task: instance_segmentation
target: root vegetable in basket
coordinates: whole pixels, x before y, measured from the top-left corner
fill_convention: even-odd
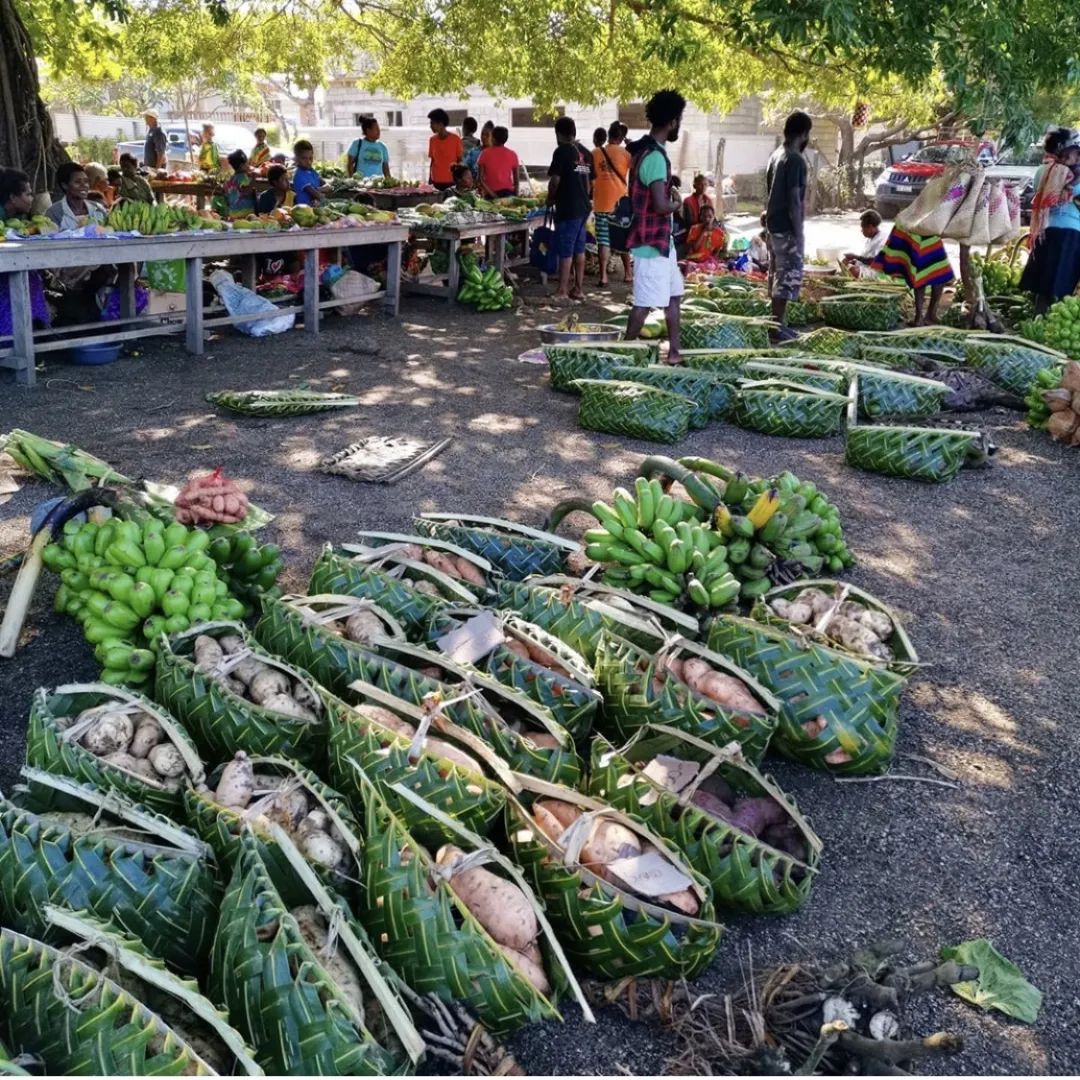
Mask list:
[[[542,955],[536,943],[539,932],[539,925],[534,911],[527,898],[517,885],[482,867],[475,867],[454,873],[449,880],[450,887],[522,975],[542,994],[550,992],[550,985],[543,967]],[[445,845],[437,851],[436,862],[441,866],[451,865],[464,854],[455,845]]]
[[[241,810],[246,808],[253,797],[255,784],[253,765],[245,752],[238,751],[231,762],[226,765],[219,780],[214,796],[214,801],[224,807]]]
[[[156,719],[132,703],[112,701],[82,711],[63,725],[63,729],[76,736],[82,747],[107,763],[145,781],[168,790],[178,790],[188,768],[184,759],[173,743],[165,741],[164,731]]]
[[[685,657],[681,665],[681,679],[696,693],[713,701],[731,711],[740,713],[763,714],[765,710],[742,681],[734,677],[715,670],[705,661],[695,657]]]
[[[378,616],[371,611],[361,610],[351,615],[345,620],[344,635],[350,641],[361,644],[369,644],[375,640],[385,636],[386,630]]]
[[[321,910],[314,906],[301,906],[291,911],[301,935],[324,969],[359,1015],[365,1015],[365,983],[344,947],[329,948],[329,923]]]

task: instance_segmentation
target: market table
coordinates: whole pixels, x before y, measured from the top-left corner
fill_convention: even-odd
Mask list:
[[[413,229],[416,236],[439,241],[446,241],[449,245],[449,264],[447,274],[447,285],[443,286],[405,280],[404,287],[407,292],[446,298],[450,304],[455,304],[460,285],[460,269],[457,256],[462,241],[477,238],[484,239],[495,238],[495,249],[492,263],[501,273],[506,267],[506,236],[517,233],[527,232],[543,222],[543,215],[517,222],[504,221],[452,226],[444,225],[431,229]]]
[[[80,345],[112,343],[184,329],[187,351],[198,356],[204,352],[204,329],[264,318],[268,315],[234,316],[211,309],[209,319],[203,305],[203,261],[238,256],[244,258],[243,283],[251,289],[255,285],[257,258],[277,253],[303,251],[305,258],[303,305],[290,301],[277,307],[302,314],[305,332],[318,335],[320,310],[380,300],[390,315],[397,315],[400,291],[401,246],[409,231],[397,222],[350,228],[304,229],[270,232],[242,230],[207,233],[182,233],[150,237],[7,241],[0,245],[0,272],[9,274],[13,330],[11,338],[0,339],[0,366],[15,370],[18,383],[34,385],[36,352],[55,351]],[[120,266],[121,319],[38,331],[36,341],[32,324],[29,273],[35,271],[107,264]],[[387,289],[361,297],[319,301],[318,251],[325,249],[388,244]],[[145,261],[185,261],[186,307],[182,324],[176,315],[135,315],[135,266]]]

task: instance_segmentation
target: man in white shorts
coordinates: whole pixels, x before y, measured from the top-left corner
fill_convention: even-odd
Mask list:
[[[679,93],[669,90],[656,93],[646,105],[646,115],[651,125],[650,133],[630,147],[633,159],[629,188],[633,219],[628,241],[634,260],[633,306],[626,333],[627,340],[637,339],[651,309],[664,308],[669,341],[668,364],[680,364],[680,308],[684,287],[672,235],[672,215],[679,211],[681,199],[673,185],[671,167],[665,148],[666,144],[677,139],[686,101]]]

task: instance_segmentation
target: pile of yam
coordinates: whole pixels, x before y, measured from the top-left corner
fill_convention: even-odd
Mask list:
[[[854,654],[877,661],[889,662],[895,658],[888,644],[895,631],[892,619],[883,612],[853,601],[841,601],[815,586],[800,590],[793,600],[778,598],[771,601],[768,607],[779,617],[794,625],[806,625],[820,630],[828,638]]]
[[[448,577],[484,589],[487,585],[486,577],[476,564],[463,556],[451,552],[423,546],[419,544],[406,544],[394,548],[402,557],[414,562],[422,562]]]

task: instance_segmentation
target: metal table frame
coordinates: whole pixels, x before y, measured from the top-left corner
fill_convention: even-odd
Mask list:
[[[436,230],[416,230],[415,235],[422,238],[449,242],[449,262],[446,286],[404,280],[403,284],[405,292],[446,298],[451,305],[456,304],[460,285],[460,268],[457,257],[460,246],[464,240],[495,238],[495,247],[492,264],[501,272],[507,268],[506,255],[506,236],[518,233],[526,233],[543,222],[543,217],[519,222],[501,222],[459,226],[443,226]]]
[[[16,382],[29,386],[35,383],[35,354],[87,344],[111,343],[184,329],[186,349],[195,356],[204,353],[204,329],[267,317],[216,315],[207,319],[203,304],[203,261],[238,256],[243,258],[243,284],[253,289],[258,257],[283,252],[305,252],[305,273],[302,306],[294,301],[279,305],[284,311],[294,307],[302,316],[306,333],[318,335],[320,311],[339,306],[381,300],[390,316],[399,313],[401,247],[409,232],[404,225],[387,223],[350,229],[316,229],[263,232],[249,230],[201,234],[181,233],[147,238],[7,241],[0,245],[0,274],[8,273],[13,323],[13,337],[0,339],[0,367],[16,370]],[[40,331],[34,339],[28,274],[33,271],[104,264],[116,264],[120,267],[121,317],[118,321],[89,323]],[[323,301],[319,299],[318,252],[322,249],[388,244],[387,290],[358,298]],[[135,314],[135,266],[145,261],[185,260],[186,312],[171,316]]]

